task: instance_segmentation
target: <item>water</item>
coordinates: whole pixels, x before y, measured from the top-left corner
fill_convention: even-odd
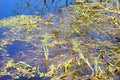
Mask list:
[[[22,51],[24,52],[25,51],[26,52],[30,49],[35,49],[33,45],[29,43],[24,42],[26,41],[21,41],[18,40],[14,41],[10,44],[5,45],[5,49],[6,49],[8,54],[10,54],[10,56],[15,55],[17,54],[15,53],[18,53]]]
[[[63,6],[64,7],[68,6],[74,2],[74,0],[8,0],[10,1],[4,0],[0,0],[0,19],[8,18],[9,17],[19,15],[43,15],[49,13],[55,13],[53,12],[61,13],[58,11],[62,11],[60,10]],[[28,43],[25,41],[17,40],[13,40],[15,41],[9,41],[11,42],[5,45],[4,46],[2,50],[0,50],[0,68],[6,63],[1,61],[5,61],[4,60],[6,61],[11,58],[15,60],[15,62],[23,61],[27,61],[28,62],[32,56],[32,58],[35,58],[42,59],[40,58],[44,56],[40,56],[40,52],[39,51],[37,55],[36,52],[36,47],[30,43]],[[0,26],[0,42],[1,42],[7,39],[12,39],[14,34],[7,35],[3,33],[9,32],[10,29],[11,31],[11,27],[7,26],[9,27],[4,27]],[[46,80],[50,80],[50,78],[48,77],[38,77],[36,74],[36,76],[29,79],[34,80],[44,80],[42,79]],[[0,74],[0,80],[5,80],[12,79],[10,80],[14,79],[12,77],[8,75],[5,75],[1,76]],[[41,63],[43,67],[45,66],[44,65],[42,61],[40,63],[35,61],[30,61],[31,63],[29,64],[34,65],[41,65]],[[18,80],[28,80],[28,78],[26,77],[22,77],[22,76],[17,79]],[[6,53],[10,55],[6,56]],[[45,70],[45,68],[41,69],[41,70]],[[1,43],[0,47],[1,49],[1,45],[2,45]],[[28,51],[31,50],[32,52]],[[17,34],[19,34],[18,32]]]
[[[52,12],[56,12],[61,13],[59,12],[62,7],[65,7],[73,3],[75,1],[73,0],[12,0],[8,1],[4,0],[0,0],[0,19],[7,18],[13,16],[25,14],[23,15],[37,15],[46,14]],[[28,51],[30,49],[28,48],[34,47],[33,45],[29,44],[24,41],[21,41],[17,40],[12,42],[10,43],[12,44],[6,44],[4,48],[6,49],[8,54],[10,54],[10,56],[15,55],[20,52]],[[2,41],[4,39],[11,38],[9,39],[13,38],[13,34],[12,34],[8,36],[7,37],[4,33],[9,31],[10,29],[10,27],[2,27],[0,26],[1,27],[0,30],[0,41]]]
[[[7,36],[3,33],[9,31],[11,29],[8,27],[3,27],[1,28],[0,29],[0,40],[6,37]]]
[[[0,5],[0,9],[4,11],[1,11],[0,14],[0,19],[7,18],[11,16],[22,15],[20,14],[31,15],[41,15],[48,14],[43,17],[46,20],[39,22],[39,26],[37,27],[42,27],[44,29],[40,30],[37,28],[28,34],[25,33],[24,29],[21,29],[21,32],[17,31],[18,27],[15,27],[17,24],[13,26],[4,27],[0,26],[0,43],[1,41],[0,50],[0,70],[2,73],[2,68],[6,63],[8,60],[13,59],[15,63],[19,63],[17,62],[22,61],[32,66],[36,66],[37,70],[34,74],[35,74],[35,77],[31,77],[30,80],[52,80],[48,77],[39,77],[37,73],[39,71],[43,73],[47,73],[48,67],[49,66],[53,64],[53,65],[57,65],[66,61],[73,58],[73,52],[69,49],[72,48],[72,44],[70,45],[66,43],[64,43],[64,39],[63,40],[63,44],[56,43],[55,46],[51,47],[48,47],[49,51],[49,57],[51,61],[47,62],[45,60],[45,56],[43,55],[45,52],[43,49],[41,42],[42,39],[40,35],[45,35],[43,34],[47,32],[48,29],[48,33],[57,33],[58,32],[60,38],[64,38],[65,30],[64,30],[67,25],[70,21],[66,14],[67,10],[66,11],[65,13],[63,10],[63,13],[58,11],[62,11],[61,8],[61,7],[65,7],[71,4],[74,0],[11,0],[11,2],[1,1]],[[86,31],[87,28],[83,29],[83,32],[87,33],[85,35],[81,35],[77,33],[73,32],[70,36],[70,40],[75,40],[79,41],[82,46],[80,47],[84,54],[85,58],[89,58],[89,51],[92,51],[96,57],[98,56],[100,51],[106,49],[104,50],[108,51],[106,46],[98,46],[98,48],[94,47],[99,41],[112,41],[114,38],[110,35],[104,31],[97,31],[94,26],[88,31],[88,34]],[[92,73],[91,68],[90,70],[88,66],[84,66],[79,70],[85,75],[92,75]],[[12,79],[14,78],[7,74],[5,75],[0,75],[0,80],[5,80]],[[27,80],[29,79],[26,74],[26,76],[20,76],[19,74],[19,79],[15,79],[18,80]],[[54,25],[45,25],[45,21],[47,20],[49,22],[54,22]],[[56,17],[54,13],[54,16],[49,16],[51,15],[46,13],[52,13],[56,12],[59,13]],[[26,37],[31,37],[29,36],[33,36],[34,39],[29,41]],[[14,73],[15,70],[11,71],[13,70],[8,70],[12,68],[7,68],[8,72]],[[12,34],[11,29],[13,29],[15,28],[15,32],[13,33]],[[78,56],[80,54],[76,53],[74,56]],[[105,57],[105,62],[109,59]],[[15,72],[14,76],[16,76],[17,72]],[[57,31],[56,29],[60,30],[62,31]],[[6,45],[5,42],[9,42]],[[67,47],[70,47],[68,50]],[[8,5],[5,7],[3,6]],[[61,23],[62,25],[58,24]],[[12,24],[14,24],[13,21]],[[7,33],[7,34],[4,33],[8,32]],[[38,36],[38,37],[35,36],[39,35]],[[88,50],[89,49],[88,51],[87,48],[88,46]],[[30,66],[29,70],[31,68]],[[43,23],[44,25],[41,24]],[[4,41],[4,44],[1,43],[3,43]],[[91,59],[90,62],[92,61]],[[75,69],[77,68],[72,68]],[[20,72],[23,73],[25,72]]]
[[[0,14],[0,19],[5,18],[12,16],[23,14],[28,15],[38,15],[47,13],[52,12],[54,12],[62,7],[64,7],[69,5],[73,3],[75,1],[73,0],[8,0],[10,1],[4,0],[0,0],[0,11],[1,9]]]

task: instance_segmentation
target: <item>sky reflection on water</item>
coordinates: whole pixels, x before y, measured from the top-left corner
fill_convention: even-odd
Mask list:
[[[12,16],[19,15],[19,14],[32,15],[36,15],[43,14],[51,12],[55,12],[55,10],[57,10],[61,8],[62,7],[67,6],[73,3],[75,1],[73,0],[12,0],[8,1],[4,0],[1,0],[0,3],[0,11],[1,9],[0,15],[0,19],[5,18]]]

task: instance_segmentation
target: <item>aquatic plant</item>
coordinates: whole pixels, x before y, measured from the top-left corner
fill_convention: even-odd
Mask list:
[[[120,53],[119,55],[120,51],[119,40],[118,43],[115,39],[115,37],[119,37],[119,30],[120,21],[119,17],[120,15],[118,11],[115,11],[116,7],[111,10],[104,6],[102,2],[100,3],[87,3],[75,4],[71,6],[64,9],[63,8],[63,15],[59,16],[53,15],[46,19],[40,17],[42,16],[24,16],[24,15],[13,17],[6,19],[0,20],[0,25],[3,26],[10,26],[10,31],[9,31],[4,34],[8,37],[3,40],[1,40],[1,45],[0,43],[1,50],[4,50],[4,46],[12,41],[17,40],[24,40],[35,45],[35,50],[37,47],[38,51],[31,50],[31,52],[27,54],[27,51],[25,55],[26,56],[20,55],[21,59],[22,57],[23,62],[20,62],[14,63],[13,59],[9,61],[7,60],[6,61],[6,62],[2,67],[4,70],[0,69],[1,72],[0,75],[8,74],[8,75],[12,74],[14,78],[16,75],[21,76],[33,77],[37,74],[41,77],[49,77],[53,80],[61,80],[65,79],[65,80],[90,79],[95,80],[120,79],[116,76],[120,74],[120,58],[119,60]],[[9,68],[11,67],[16,69],[15,70],[9,71],[5,70]],[[55,20],[50,17],[59,18],[59,20],[57,21],[53,21]],[[41,60],[41,55],[45,55],[45,60],[44,60],[43,56]],[[9,57],[7,56],[3,56],[6,58],[4,59],[9,59]],[[5,61],[3,60],[2,59],[1,63]],[[69,14],[66,14],[67,10]],[[12,36],[12,40],[10,37],[8,36]],[[54,56],[54,54],[55,49],[56,51]],[[51,55],[49,54],[53,54],[52,58]],[[40,55],[39,53],[44,53]],[[45,67],[42,65],[45,64]],[[10,73],[13,71],[14,73]],[[42,70],[45,69],[45,71]],[[61,53],[59,54],[56,53]],[[35,55],[33,56],[30,55]]]
[[[44,53],[46,61],[47,60],[48,61],[49,60],[48,57],[49,54],[48,45],[51,38],[55,36],[51,35],[50,35],[47,33],[41,36],[43,39],[41,40]]]
[[[9,68],[13,68],[11,67],[15,68],[14,60],[10,59],[12,60],[7,61],[6,65],[4,66],[0,75],[5,74],[12,75],[6,70]]]

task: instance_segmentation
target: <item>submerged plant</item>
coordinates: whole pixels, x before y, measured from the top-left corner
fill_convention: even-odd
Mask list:
[[[88,62],[88,58],[87,60],[83,55],[83,54],[80,53],[81,60],[82,58],[89,67],[93,72],[94,70],[91,65],[89,61]]]
[[[47,33],[41,36],[43,39],[41,40],[44,53],[45,57],[45,58],[48,62],[49,49],[48,48],[49,42],[52,37],[54,37],[54,36]]]
[[[8,71],[7,73],[7,69],[10,68],[15,68],[15,64],[13,59],[12,59],[8,61],[7,61],[6,65],[2,68],[2,73],[1,71],[0,75],[8,74],[6,75],[11,75]]]

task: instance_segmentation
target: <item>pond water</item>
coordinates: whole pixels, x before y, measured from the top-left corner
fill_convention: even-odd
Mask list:
[[[44,15],[50,13],[61,13],[61,9],[62,7],[66,7],[73,3],[75,1],[73,0],[10,0],[8,1],[4,0],[0,0],[0,19],[2,19],[16,16],[17,15]],[[39,48],[37,48],[31,43],[27,43],[26,41],[22,40],[13,40],[11,43],[11,39],[15,38],[15,34],[18,37],[22,33],[18,33],[12,34],[7,35],[3,33],[8,32],[11,30],[11,26],[5,27],[0,26],[0,49],[1,47],[1,42],[7,39],[8,39],[8,44],[4,45],[3,48],[5,50],[0,50],[0,70],[5,63],[6,62],[2,62],[8,60],[8,59],[12,59],[16,60],[13,62],[26,61],[30,59],[31,58],[35,58],[42,59],[44,58],[43,54],[42,56],[38,56],[38,55],[40,52]],[[37,61],[37,62],[32,61],[30,64],[32,65],[36,65],[36,64],[41,66],[42,67],[43,65],[43,68],[39,69],[43,72],[46,72],[46,69],[43,62],[42,63]],[[44,77],[39,77],[36,75],[37,76],[30,79],[33,80],[50,80],[50,78]],[[11,76],[7,75],[1,76],[1,74],[0,75],[0,80],[4,80],[13,79]],[[28,78],[26,77],[18,77],[20,78],[16,80],[28,80]],[[33,54],[37,51],[38,49],[38,53],[37,54]],[[9,54],[7,59],[5,56],[8,56],[5,54]],[[22,35],[24,38],[23,34]],[[10,44],[9,42],[10,39]],[[52,56],[51,54],[50,57]],[[37,41],[39,41],[38,39]],[[12,70],[11,68],[10,70]],[[25,54],[26,53],[28,54]],[[0,71],[1,72],[1,69]]]
[[[110,61],[118,61],[114,64],[120,63],[119,62],[118,58],[120,46],[119,41],[117,43],[115,38],[116,34],[118,39],[119,37],[119,28],[116,28],[116,25],[110,23],[114,22],[113,21],[110,16],[114,15],[119,22],[120,16],[119,14],[117,17],[113,13],[105,11],[101,12],[101,8],[96,9],[96,5],[92,5],[92,0],[89,0],[90,4],[88,2],[84,5],[71,5],[75,0],[12,0],[7,2],[3,0],[4,1],[0,1],[0,10],[4,10],[0,12],[0,70],[0,80],[29,80],[27,79],[34,80],[51,80],[54,75],[55,80],[59,80],[55,77],[62,76],[60,80],[66,75],[65,69],[73,73],[64,80],[71,80],[71,77],[77,76],[84,80],[83,75],[87,77],[92,75],[94,72],[104,76],[103,73],[107,73],[106,67],[108,64],[107,62],[111,63]],[[119,71],[118,74],[113,75],[114,77],[117,76],[116,79],[119,78]],[[48,56],[49,60],[46,60],[46,55]],[[96,59],[99,63],[94,63]],[[76,78],[72,80],[76,80],[80,78]],[[95,10],[91,9],[95,7]],[[104,16],[106,18],[100,18]],[[97,69],[96,66],[100,66]],[[112,68],[115,66],[109,66]],[[114,52],[114,48],[115,50],[117,52]],[[68,68],[72,66],[69,70]],[[111,33],[115,33],[114,35]],[[8,5],[5,7],[3,6]],[[86,58],[86,62],[85,59],[83,59]],[[85,78],[88,79],[90,78]],[[105,80],[107,79],[102,79]]]
[[[38,15],[47,13],[51,12],[55,12],[55,10],[59,10],[62,6],[63,7],[67,6],[73,3],[75,1],[73,0],[12,0],[8,1],[4,0],[1,0],[0,3],[0,11],[1,9],[0,14],[0,19],[5,18],[12,16],[23,14],[28,15]]]

